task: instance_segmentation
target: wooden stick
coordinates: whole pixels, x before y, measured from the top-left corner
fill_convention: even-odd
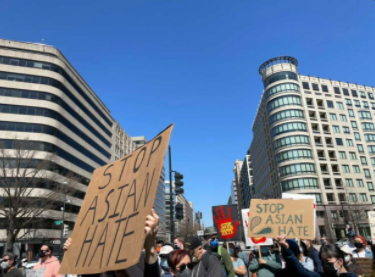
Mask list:
[[[228,254],[229,252],[229,242],[227,240],[226,243]]]
[[[261,250],[261,246],[257,245],[259,256],[259,258],[262,258]]]

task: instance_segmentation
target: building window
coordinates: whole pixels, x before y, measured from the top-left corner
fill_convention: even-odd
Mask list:
[[[336,121],[337,121],[337,117],[336,114],[332,113],[330,113],[330,116],[331,120]]]
[[[364,187],[364,184],[362,180],[360,179],[356,179],[357,188],[358,187]]]
[[[357,132],[355,132],[354,135],[356,141],[361,141],[360,134]]]
[[[346,145],[349,146],[354,146],[353,141],[352,139],[346,139]]]
[[[371,175],[369,170],[368,169],[364,169],[364,173],[366,178],[371,178]]]
[[[347,106],[352,106],[352,104],[351,99],[345,99]]]
[[[288,150],[277,154],[276,157],[276,161],[279,163],[290,160],[301,159],[312,159],[312,154],[311,150],[307,149],[296,149],[292,150]]]
[[[355,117],[354,112],[352,109],[348,109],[349,117],[350,117],[354,118]]]
[[[366,93],[364,91],[360,91],[360,94],[361,98],[366,98]]]
[[[342,102],[337,102],[337,108],[341,110],[344,110],[344,107]]]
[[[363,131],[375,131],[375,128],[373,123],[366,122],[362,122],[361,124]]]
[[[341,90],[343,90],[343,94],[347,96],[349,96],[349,92],[348,89],[344,88]]]
[[[373,93],[369,92],[368,94],[369,98],[373,100],[374,98],[374,97]]]
[[[265,97],[268,98],[273,95],[274,95],[285,92],[286,91],[293,91],[298,92],[300,91],[300,87],[296,84],[292,83],[284,83],[272,87],[267,90],[265,94]]]
[[[268,112],[269,112],[275,109],[285,106],[294,105],[301,106],[301,101],[299,96],[281,96],[283,97],[279,97],[270,101],[267,106],[268,108]]]
[[[365,137],[365,141],[368,142],[375,142],[375,135],[373,134],[366,134],[364,135]]]
[[[349,134],[350,134],[350,130],[349,127],[345,127],[344,125],[343,130],[343,132]]]
[[[375,158],[371,158],[371,162],[372,166],[375,166]]]
[[[361,202],[367,202],[368,200],[367,199],[367,195],[364,193],[360,193]]]
[[[333,221],[337,221],[338,219],[337,211],[336,210],[332,210],[331,212],[331,216]]]
[[[341,94],[340,88],[338,87],[334,87],[334,90],[335,94]]]
[[[339,151],[339,158],[342,159],[347,159],[346,154],[346,152],[344,151]]]
[[[371,195],[373,196],[369,196],[371,197],[371,200],[372,204],[375,204],[375,196]]]
[[[367,182],[367,186],[369,191],[374,191],[374,187],[372,182]]]
[[[356,160],[357,158],[356,157],[356,153],[354,152],[349,152],[350,158],[352,160]]]
[[[282,191],[284,192],[286,191],[304,189],[312,189],[319,188],[317,179],[313,178],[299,178],[297,179],[293,179],[281,182]]]
[[[354,100],[354,102],[355,106],[360,108],[361,106],[360,105],[360,101],[358,100]]]
[[[357,148],[359,152],[360,153],[364,153],[364,149],[362,144],[357,144]]]
[[[274,137],[280,134],[290,132],[307,131],[306,126],[306,124],[302,122],[293,122],[289,123],[286,123],[278,125],[273,128],[272,127],[271,133],[272,137]]]
[[[373,145],[368,145],[368,151],[370,155],[373,154],[375,154],[375,146]]]
[[[319,218],[324,218],[324,211],[316,211],[316,217]]]
[[[358,97],[357,91],[355,90],[351,90],[353,98],[354,97]]]
[[[305,82],[302,82],[303,86],[303,89],[305,89],[309,90],[310,88],[309,83]]]
[[[273,74],[265,79],[264,82],[264,87],[266,87],[270,84],[278,81],[285,80],[293,80],[298,81],[298,79],[297,74],[293,72],[289,72],[283,71],[284,72],[280,72]]]
[[[315,173],[315,168],[314,164],[304,163],[300,163],[302,164],[295,164],[284,166],[279,168],[279,172],[281,177],[285,176],[298,174]]]
[[[336,143],[338,146],[342,146],[343,144],[343,140],[340,138],[336,138],[335,141],[336,139]]]
[[[304,118],[304,115],[302,110],[284,110],[271,115],[269,120],[270,124],[271,125],[276,122],[292,118]]]
[[[345,179],[345,183],[347,187],[354,187],[354,185],[352,179]]]
[[[350,169],[348,165],[342,165],[343,172],[346,173],[350,173]]]
[[[372,110],[375,110],[375,103],[371,103],[371,106]]]
[[[319,87],[318,84],[312,83],[312,87],[314,91],[319,91]]]
[[[326,235],[326,230],[324,225],[320,226],[319,225],[319,229],[320,237],[322,237]]]
[[[340,129],[339,126],[332,126],[334,134],[335,133],[340,133]]]
[[[309,140],[310,139],[306,136],[299,135],[297,136],[291,136],[285,137],[278,139],[274,142],[274,149],[276,150],[284,147],[296,145],[310,145]]]
[[[369,109],[369,106],[367,101],[363,101],[362,104],[363,102],[363,108]]]
[[[349,198],[350,202],[355,203],[357,202],[357,198],[355,193],[349,193]]]
[[[326,101],[327,103],[327,107],[330,108],[334,108],[333,101],[328,100]]]
[[[328,87],[326,85],[322,85],[322,91],[324,92],[328,92]]]
[[[353,169],[354,173],[360,173],[360,167],[357,165],[353,165]]]
[[[356,121],[351,121],[352,128],[356,130],[357,128],[358,130],[358,125],[357,125]]]
[[[347,122],[347,118],[346,115],[340,114],[340,120],[344,122]]]
[[[359,114],[359,118],[362,119],[368,120],[372,120],[371,113],[368,111],[359,111],[358,114]]]
[[[360,157],[361,161],[362,166],[363,165],[367,165],[367,161],[366,157],[362,156]]]

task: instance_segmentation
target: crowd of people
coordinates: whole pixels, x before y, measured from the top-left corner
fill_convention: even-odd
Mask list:
[[[176,236],[172,244],[156,241],[159,219],[153,209],[145,220],[145,235],[144,249],[141,254],[139,263],[131,267],[113,272],[105,272],[98,274],[84,275],[88,277],[179,277],[308,277],[351,277],[364,276],[362,269],[355,263],[354,258],[374,258],[371,250],[367,248],[367,242],[363,237],[350,233],[350,243],[340,249],[337,245],[331,244],[323,237],[320,250],[315,249],[311,240],[304,240],[286,239],[285,234],[274,239],[274,245],[256,247],[248,256],[243,252],[240,246],[232,243],[219,244],[218,233],[214,227],[205,228],[203,239],[193,236],[185,238]],[[39,260],[34,269],[44,268],[44,277],[57,277],[60,265],[58,259],[53,256],[53,248],[49,245],[43,245],[38,254]],[[20,268],[16,268],[17,261],[15,256],[9,253],[4,255],[1,267],[4,272],[4,277],[25,277],[24,271]],[[69,238],[64,245],[64,250],[68,251],[73,241]]]

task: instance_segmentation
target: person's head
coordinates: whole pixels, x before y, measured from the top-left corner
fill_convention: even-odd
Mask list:
[[[199,238],[194,236],[192,236],[185,239],[184,248],[185,249],[190,252],[191,256],[193,257],[193,261],[200,261],[203,255],[206,251],[203,247],[201,242]]]
[[[357,236],[354,236],[354,245],[357,249],[358,250],[364,249],[367,245],[366,239],[363,237],[359,235],[355,235]]]
[[[178,236],[174,238],[174,242],[175,246],[179,249],[183,249],[184,245],[184,238],[182,236]]]
[[[188,272],[189,272],[192,267],[191,258],[189,252],[186,250],[177,249],[169,253],[167,259],[170,273],[174,276],[189,276]]]
[[[164,246],[164,241],[162,240],[157,240],[156,245],[156,249],[158,254],[159,253],[161,248]]]
[[[174,250],[172,246],[168,245],[163,245],[165,246],[161,247],[159,254],[160,260],[160,267],[165,271],[169,271],[169,267],[168,265],[167,258],[170,252],[172,252]]]
[[[271,247],[271,252],[274,254],[279,254],[280,253],[279,249],[279,245],[276,243],[274,243]]]
[[[300,257],[301,252],[299,247],[297,243],[294,239],[287,239],[286,241],[289,246],[289,247],[293,253],[297,258]]]
[[[16,258],[14,254],[8,253],[3,255],[3,260],[1,264],[1,268],[5,270],[6,271],[15,266],[16,262]]]
[[[321,243],[322,245],[326,245],[328,243],[326,237],[323,235],[321,238]]]
[[[301,240],[300,243],[300,249],[301,253],[305,256],[308,256],[307,250],[308,248],[304,241]]]
[[[307,249],[312,245],[312,241],[309,239],[305,239],[303,240],[302,240],[305,245]]]
[[[236,246],[237,253],[243,252],[242,251],[241,246],[239,245]]]
[[[229,243],[229,247],[228,251],[231,257],[238,258],[238,254],[235,246],[233,243]]]
[[[44,260],[52,256],[53,252],[53,246],[51,245],[45,244],[47,245],[42,245],[42,246],[39,252],[38,253],[39,258],[42,258],[40,259]]]
[[[326,245],[322,247],[320,255],[324,272],[325,272],[325,276],[338,276],[340,272],[346,272],[345,267],[344,269],[345,257],[345,253],[339,249],[339,247],[335,245],[331,244],[330,245]]]
[[[219,245],[218,238],[218,233],[215,227],[212,226],[210,227],[205,228],[203,237],[206,244],[209,245],[212,250],[216,250],[217,249]]]
[[[350,264],[352,260],[352,249],[348,246],[350,245],[346,245],[340,248],[340,250],[345,254],[344,256],[344,260],[345,264]]]

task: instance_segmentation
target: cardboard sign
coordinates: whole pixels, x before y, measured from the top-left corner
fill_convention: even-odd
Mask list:
[[[264,237],[247,237],[247,235],[246,235],[245,242],[247,247],[253,247],[257,245],[272,245],[273,243],[273,239]],[[249,212],[249,209],[243,209],[241,210],[243,222],[244,234],[248,234],[247,233],[248,227]]]
[[[373,244],[375,244],[375,212],[373,211],[369,211],[368,214],[370,228],[371,234],[371,239]]]
[[[371,277],[372,276],[373,268],[373,263],[372,258],[353,258],[355,264],[356,264],[360,267],[362,271],[364,276],[369,277],[367,276]]]
[[[241,233],[239,228],[238,230],[239,221],[238,216],[237,205],[223,205],[221,206],[213,206],[212,209],[214,224],[219,233],[218,232],[219,238],[218,236],[219,241],[224,241],[228,240],[235,241],[241,241]]]
[[[27,269],[25,270],[26,274],[26,277],[44,277],[44,274],[45,268],[41,268],[36,270],[32,269]]]
[[[63,260],[59,272],[61,274],[92,274],[116,270],[125,269],[138,263],[145,239],[144,229],[146,216],[149,215],[153,206],[163,164],[173,125],[171,125],[152,140],[132,153],[119,160],[97,169],[94,172],[72,233],[72,243]]]
[[[312,199],[295,200],[289,199],[270,199],[268,200],[252,199],[250,208],[251,212],[249,218],[248,237],[257,237],[262,236],[270,238],[274,238],[285,233],[287,238],[314,239],[315,230],[314,229],[314,204]]]

